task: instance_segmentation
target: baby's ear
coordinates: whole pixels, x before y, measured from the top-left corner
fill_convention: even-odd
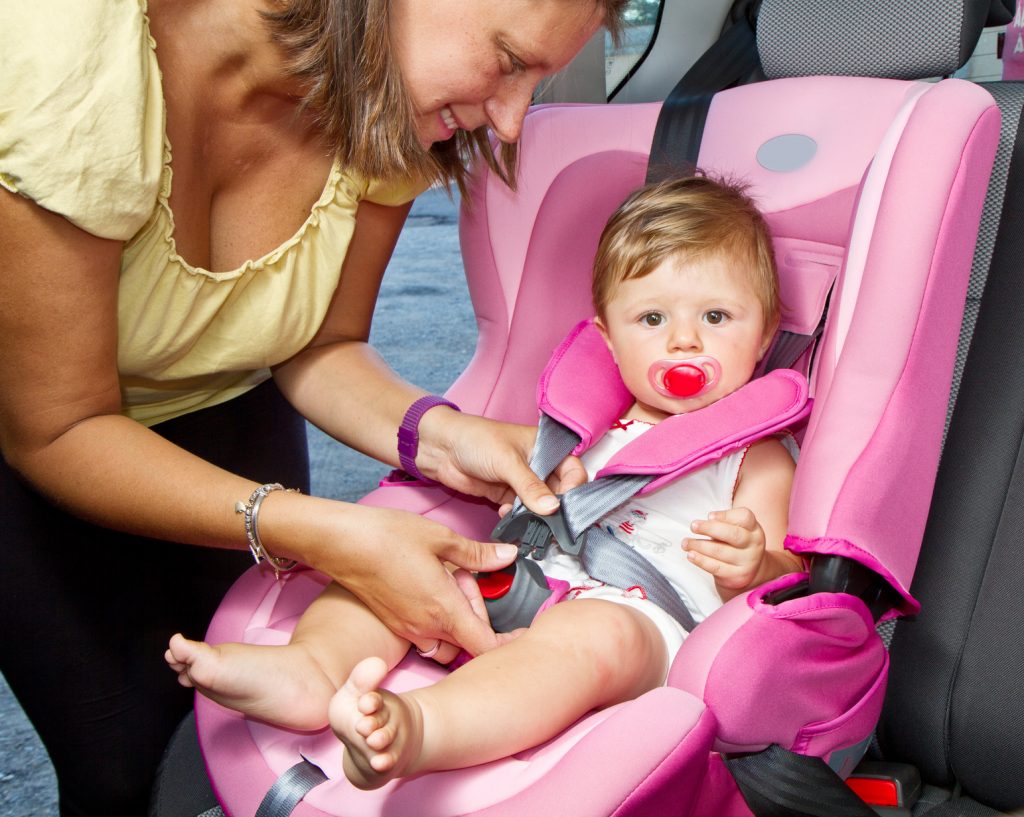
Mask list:
[[[770,347],[773,341],[779,326],[779,320],[777,319],[771,328],[765,332],[757,357],[758,363],[762,360]]]
[[[608,349],[617,364],[617,359],[610,338],[607,328],[603,320],[600,316],[596,316],[592,321],[600,333]]]

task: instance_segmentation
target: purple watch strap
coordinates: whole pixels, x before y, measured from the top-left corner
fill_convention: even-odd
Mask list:
[[[421,473],[415,464],[415,459],[418,452],[419,438],[418,427],[423,415],[432,408],[439,406],[447,406],[457,411],[461,411],[455,404],[436,395],[427,395],[416,400],[407,411],[398,430],[398,449],[400,468],[416,479],[429,483],[435,482]]]

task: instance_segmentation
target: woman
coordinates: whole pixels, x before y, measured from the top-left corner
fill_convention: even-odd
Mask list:
[[[533,431],[480,419],[421,399],[422,392],[398,379],[366,344],[379,282],[414,194],[430,181],[463,181],[466,162],[491,130],[504,144],[500,166],[511,173],[518,133],[536,83],[564,66],[603,23],[614,28],[622,0],[430,0],[150,0],[48,0],[42,4],[2,4],[0,27],[8,37],[0,100],[0,430],[5,561],[0,600],[5,624],[0,667],[38,730],[57,769],[62,815],[141,815],[160,751],[190,702],[162,676],[160,650],[175,627],[201,632],[224,590],[245,566],[246,545],[279,568],[295,560],[324,571],[363,600],[383,621],[422,650],[485,652],[496,637],[475,615],[442,563],[493,570],[513,558],[507,549],[468,540],[413,514],[335,502],[278,489],[308,487],[302,416],[358,450],[463,491],[501,501],[518,492],[537,510],[552,511],[557,501],[525,466]],[[576,462],[559,472],[564,487],[583,480]],[[395,450],[396,431],[404,421],[404,457]]]

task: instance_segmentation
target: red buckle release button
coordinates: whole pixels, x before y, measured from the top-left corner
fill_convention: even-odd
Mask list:
[[[896,781],[869,777],[851,777],[846,780],[848,786],[868,805],[896,807],[900,806],[899,788]]]
[[[484,599],[493,600],[503,597],[510,589],[514,580],[514,573],[510,572],[501,571],[490,573],[485,573],[477,575],[477,581],[481,594]]]

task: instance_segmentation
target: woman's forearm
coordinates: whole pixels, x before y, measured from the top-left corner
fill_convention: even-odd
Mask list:
[[[47,444],[30,452],[18,451],[9,463],[36,489],[69,512],[100,525],[140,535],[186,543],[222,547],[245,547],[244,526],[234,512],[234,502],[246,499],[256,484],[215,466],[178,447],[138,423],[120,415],[99,415],[82,420]]]
[[[224,470],[184,450],[132,420],[115,414],[86,419],[37,452],[17,458],[12,465],[30,484],[68,512],[102,526],[152,538],[202,546],[244,549],[248,544],[243,516],[236,511],[237,502],[246,502],[258,483]],[[347,518],[359,509],[350,504],[275,490],[265,499],[260,512],[260,534],[270,554],[318,568],[341,580],[349,568],[348,557],[360,557],[346,546],[346,539],[359,521]]]
[[[307,350],[274,371],[275,381],[295,408],[312,423],[329,435],[373,458],[397,466],[396,432],[408,407],[425,391],[402,380],[369,344],[357,341],[345,341]]]

